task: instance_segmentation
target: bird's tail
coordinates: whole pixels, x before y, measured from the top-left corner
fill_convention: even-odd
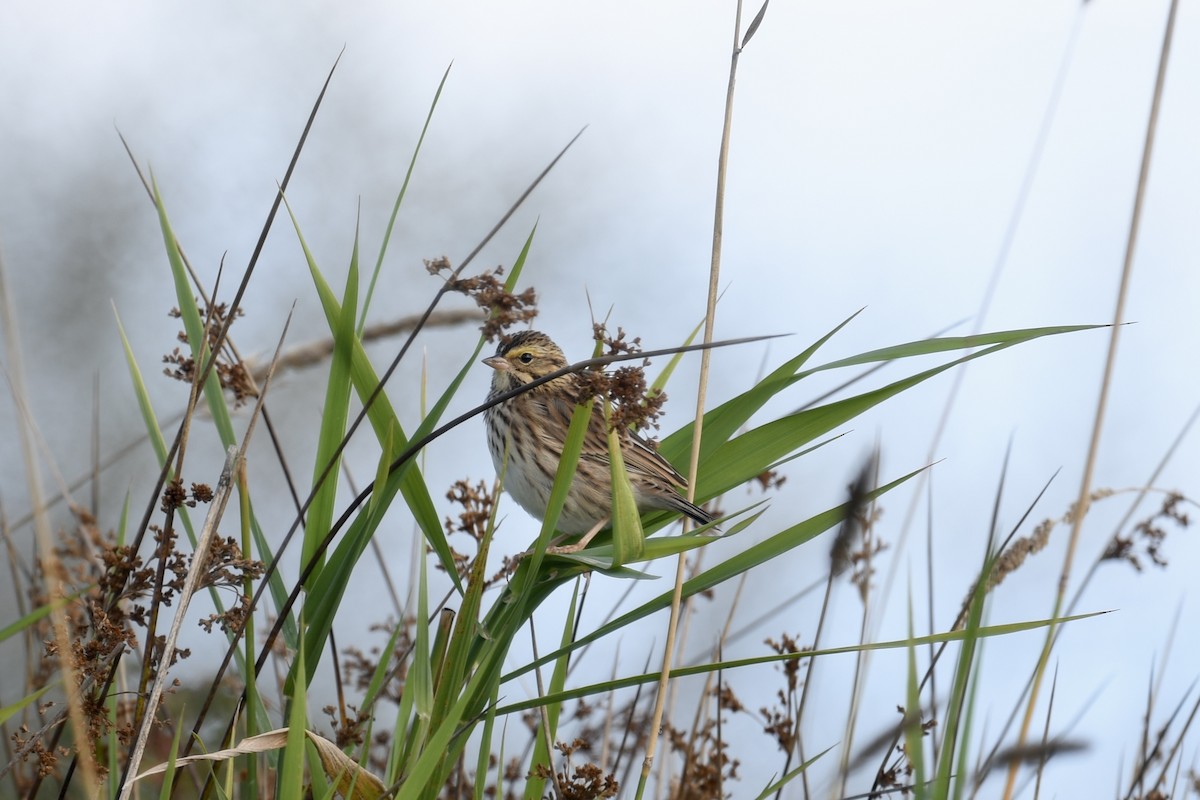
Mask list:
[[[672,508],[686,515],[699,524],[704,525],[714,521],[715,517],[699,506],[690,502],[682,496],[676,495],[676,500],[672,502]]]

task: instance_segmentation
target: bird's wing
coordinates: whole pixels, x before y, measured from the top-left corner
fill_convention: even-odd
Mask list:
[[[643,437],[636,433],[630,431],[626,436],[622,452],[627,471],[634,475],[639,475],[656,482],[662,483],[681,488],[687,485],[686,479]],[[607,468],[611,464],[608,452],[607,425],[602,410],[597,404],[590,423],[581,457],[603,465]]]
[[[640,435],[630,432],[626,439],[623,455],[628,472],[659,482],[681,488],[687,485],[687,480]],[[611,462],[608,451],[607,426],[602,408],[598,403],[593,406],[593,413],[586,433],[580,458],[608,469]],[[541,407],[546,415],[564,427],[568,424],[574,408],[574,403],[557,396],[542,398]],[[556,442],[547,434],[545,442],[557,444],[561,448],[561,442]]]
[[[669,482],[673,486],[681,488],[686,487],[687,481],[649,442],[639,435],[631,433],[623,453],[627,469],[639,472],[649,477]]]

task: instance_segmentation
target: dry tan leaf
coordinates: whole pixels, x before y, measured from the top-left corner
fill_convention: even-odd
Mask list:
[[[282,728],[243,739],[236,747],[177,759],[174,766],[179,767],[203,761],[219,762],[243,755],[260,753],[281,748],[286,744],[288,729]],[[169,762],[165,762],[139,774],[134,778],[134,782],[146,777],[166,772]]]
[[[337,792],[350,800],[377,800],[387,792],[387,787],[378,777],[363,768],[353,759],[348,756],[332,742],[309,731],[308,738],[314,745],[327,777],[333,782]]]
[[[354,760],[341,751],[334,743],[310,731],[305,733],[316,749],[326,775],[333,783],[337,792],[350,800],[377,800],[387,792],[387,787],[378,777],[363,768]],[[180,767],[203,761],[220,762],[243,755],[260,753],[282,748],[286,745],[288,728],[282,728],[244,739],[235,747],[175,760],[175,766]],[[139,774],[132,782],[154,775],[164,773],[169,765],[165,762]]]

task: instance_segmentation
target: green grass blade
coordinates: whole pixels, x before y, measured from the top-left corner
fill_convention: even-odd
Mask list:
[[[11,623],[0,629],[0,643],[24,630],[55,611],[68,605],[79,598],[93,587],[89,586],[75,592],[68,596],[53,600],[28,613],[16,621]]]
[[[830,747],[809,759],[787,773],[778,780],[771,783],[757,796],[756,800],[766,800],[766,798],[773,796],[794,779],[804,772],[818,760],[830,752],[834,747]]]
[[[724,670],[733,670],[775,663],[800,658],[812,658],[871,651],[887,650],[966,640],[968,634],[965,629],[883,642],[850,645],[796,653],[772,654],[736,660],[708,663],[672,669],[670,675],[672,680]],[[503,706],[496,711],[500,715],[524,712],[545,704],[562,702],[656,682],[660,679],[661,673],[653,672],[619,678],[564,691],[553,695],[516,702]],[[1005,636],[1050,627],[1052,619],[1037,620],[980,627],[974,635],[978,638]],[[1057,619],[1059,625],[1102,615],[1109,612],[1091,612]],[[505,680],[528,669],[523,669],[505,676]],[[557,657],[561,653],[561,649],[550,655]],[[579,646],[579,639],[569,650]]]
[[[184,729],[183,714],[181,709],[180,717],[176,724],[169,752],[167,765],[160,790],[160,800],[167,800],[171,797],[176,769],[176,760],[178,755],[181,736]]]
[[[419,566],[418,607],[415,622],[415,642],[412,652],[412,664],[402,697],[397,723],[397,732],[401,734],[393,740],[404,745],[388,777],[388,782],[392,783],[402,774],[410,774],[411,764],[419,755],[425,742],[432,713],[434,694],[432,651],[432,642],[429,630],[428,590],[426,560],[422,559]]]
[[[701,463],[705,463],[717,449],[727,441],[777,394],[796,382],[796,373],[812,356],[817,350],[855,317],[851,316],[819,339],[808,348],[773,371],[749,390],[705,413],[703,427],[703,440],[700,453]],[[690,451],[695,422],[690,422],[663,440],[659,452],[672,463],[677,465],[685,462]]]
[[[877,350],[833,362],[805,371],[799,371],[820,346],[850,321],[846,320],[800,354],[779,367],[750,390],[706,413],[701,451],[701,477],[708,480],[707,489],[698,484],[697,497],[706,500],[738,484],[728,482],[731,474],[745,475],[744,464],[737,469],[728,468],[726,461],[733,454],[746,455],[745,450],[776,434],[781,428],[760,427],[758,434],[732,450],[726,450],[734,435],[770,398],[804,378],[817,372],[843,367],[987,346],[986,350],[970,353],[945,365],[846,401],[847,406],[832,404],[807,411],[816,413],[828,408],[830,428],[841,422],[831,422],[836,411],[845,414],[844,422],[867,408],[958,364],[1042,337],[1087,330],[1102,326],[1063,326],[1013,330],[963,337],[947,337],[923,340]],[[683,463],[690,448],[692,424],[688,424],[663,440],[660,451],[673,465]],[[802,421],[807,424],[810,420],[785,421],[800,415],[793,414],[776,421],[783,429],[790,430]],[[727,467],[720,480],[709,475],[714,463]],[[776,458],[781,458],[791,448],[775,448]],[[801,444],[814,436],[821,435],[820,429],[799,440]],[[853,406],[868,400],[873,402],[854,411]]]
[[[279,798],[302,798],[303,793],[307,740],[306,730],[307,726],[306,698],[307,690],[305,660],[305,649],[302,643],[297,651],[295,664],[292,673],[296,677],[290,699],[287,740],[279,765]]]
[[[973,782],[968,776],[972,774],[969,763],[970,753],[965,744],[969,742],[976,704],[978,699],[979,677],[983,664],[983,652],[987,640],[980,640],[976,647],[978,654],[974,660],[970,680],[970,688],[967,694],[965,713],[965,722],[961,729],[960,738],[954,784],[952,788],[953,796],[956,800],[962,800],[967,790],[973,788]]]
[[[956,752],[965,745],[966,730],[960,730],[964,710],[969,697],[970,678],[974,671],[975,655],[981,638],[982,620],[987,598],[987,579],[995,562],[990,552],[975,583],[967,618],[963,631],[962,643],[956,663],[949,699],[942,720],[942,740],[934,786],[937,798],[949,798],[953,770],[957,762]]]
[[[382,519],[382,513],[370,513],[370,509],[363,509],[347,530],[343,540],[328,561],[306,598],[304,616],[308,623],[302,635],[309,649],[319,648],[318,653],[323,649],[347,588],[351,583],[358,560]],[[315,661],[309,665],[310,681],[318,665]]]
[[[131,380],[151,445],[157,457],[157,462],[161,465],[167,460],[168,448],[157,421],[157,416],[153,408],[148,391],[119,315],[114,306],[114,314],[120,339],[122,343]]]
[[[178,306],[192,352],[196,370],[202,370],[213,355],[209,350],[203,322],[197,307],[194,291],[156,183],[151,177],[152,190],[174,283]],[[203,387],[206,402],[223,447],[227,448],[236,444],[236,438],[228,409],[215,368],[210,373]]]
[[[396,795],[396,800],[414,800],[437,795],[437,790],[444,784],[444,777],[436,775],[439,766],[446,762],[451,763],[464,746],[470,733],[471,725],[462,724],[471,706],[477,703],[477,697],[489,697],[495,692],[497,677],[507,648],[496,647],[487,651],[478,668],[471,677],[460,697],[441,724],[422,743],[425,748],[406,774],[406,780]]]
[[[251,531],[259,560],[269,564],[274,558],[274,553],[253,510],[253,505],[249,500],[247,504],[250,509],[250,521]],[[289,593],[284,585],[282,577],[277,569],[270,577],[268,587],[275,609],[279,609],[285,606]],[[285,619],[282,629],[285,644],[291,649],[295,649],[298,645],[299,628],[294,613],[289,613]]]
[[[563,452],[551,491],[545,516],[531,555],[523,563],[529,563],[529,569],[523,573],[519,570],[513,581],[516,585],[519,578],[526,578],[515,588],[520,597],[527,582],[539,573],[539,567],[555,531],[558,520],[575,476],[586,433],[592,414],[593,398],[575,407],[564,444]]]
[[[35,702],[50,689],[58,685],[59,681],[56,680],[36,690],[28,695],[13,703],[0,708],[0,724],[4,723],[13,716],[29,705]]]
[[[470,653],[477,639],[479,631],[479,619],[483,596],[487,583],[487,557],[490,547],[491,540],[490,531],[480,541],[468,579],[467,589],[461,604],[436,690],[434,701],[433,725],[438,727],[445,718],[461,690],[464,679],[468,674]]]
[[[312,477],[313,499],[306,516],[306,524],[301,552],[301,564],[315,563],[314,571],[309,575],[307,587],[311,590],[320,574],[324,559],[315,557],[318,548],[328,533],[332,522],[337,495],[341,445],[348,426],[352,355],[356,342],[354,327],[358,296],[358,236],[357,229],[341,304],[342,311],[333,327],[334,345],[326,388]],[[315,282],[320,278],[320,270],[305,245],[305,256]]]
[[[610,430],[608,434],[608,443],[612,489],[612,524],[613,568],[641,559],[644,551],[645,536],[629,476],[624,463],[621,446],[622,431]]]
[[[494,741],[494,727],[499,687],[497,685],[491,696],[485,716],[479,744],[476,766],[476,777],[473,796],[474,800],[486,800],[487,782],[484,778],[488,773],[491,755],[498,752],[498,771],[495,797],[506,797],[503,791],[504,757],[503,731],[498,741]]]
[[[787,552],[814,538],[823,532],[841,523],[848,511],[847,505],[841,505],[788,528],[736,554],[732,557],[685,582],[683,588],[683,598],[707,590]],[[578,639],[571,646],[572,650],[619,630],[633,622],[670,606],[673,592],[668,591],[602,626],[592,633]],[[504,676],[503,680],[508,681],[559,656],[559,651],[543,657]],[[919,474],[918,470],[877,489],[866,497],[867,502],[874,499]]]
[[[115,532],[115,542],[118,547],[122,547],[126,544],[131,496],[129,491],[127,491],[123,501],[122,508],[118,523]]]
[[[394,665],[391,660],[390,655],[396,652],[396,646],[404,629],[404,622],[400,619],[391,633],[373,672],[362,700],[361,707],[370,708],[374,706]]]
[[[825,434],[887,400],[956,366],[1012,346],[1017,342],[1009,342],[974,352],[950,362],[853,397],[794,413],[755,428],[720,446],[702,467],[696,491],[697,498],[702,501],[723,493],[762,473],[768,466],[816,438]]]
[[[665,366],[649,385],[647,395],[653,396],[663,391],[671,376],[684,356],[683,351],[673,355]],[[691,332],[681,345],[686,347],[692,344],[703,328],[703,319]]]
[[[1108,325],[1073,325],[1018,329],[957,337],[942,337],[920,340],[882,348],[825,364],[803,373],[798,377],[805,377],[816,372],[866,364],[890,361],[911,357],[937,354],[960,350],[969,350],[987,346],[1002,345],[1011,346],[1043,337],[1104,328]]]
[[[346,590],[352,581],[355,569],[372,536],[382,522],[388,508],[388,498],[394,495],[394,488],[391,494],[386,491],[374,493],[352,523],[328,560],[325,568],[314,582],[305,604],[305,617],[309,623],[304,633],[306,644],[310,652],[323,650]],[[386,486],[387,470],[395,455],[395,443],[390,429],[384,440],[376,474],[376,486]],[[317,665],[315,660],[309,667],[308,681],[312,682]]]
[[[730,515],[721,524],[724,532],[720,537],[703,533],[717,523],[710,523],[685,535],[656,537],[645,539],[643,552],[638,561],[648,563],[664,558],[668,558],[733,536],[744,530],[760,517],[762,512],[756,513],[732,525],[728,525],[728,519],[745,512],[740,511]],[[627,577],[641,579],[655,579],[659,577],[627,568],[617,568],[613,566],[613,544],[607,543],[589,547],[577,553],[556,554],[551,557],[556,560],[576,564],[589,570],[596,570],[615,577]]]
[[[396,485],[389,479],[389,492],[399,489],[423,534],[435,551],[458,589],[463,590],[455,572],[451,549],[442,530],[438,514],[419,470],[408,466],[393,475]],[[397,451],[406,446],[408,441],[385,391],[380,391],[366,413],[378,440],[382,443],[391,430],[395,438]],[[380,382],[360,342],[354,339],[351,366],[351,376],[356,394],[363,403],[371,397]],[[330,330],[338,330],[342,312],[341,306],[318,271],[313,273],[310,269]],[[306,258],[311,258],[294,215],[287,207]],[[386,502],[391,503],[391,494],[386,496]],[[359,552],[367,546],[363,541]]]
[[[256,669],[248,669],[243,674],[245,700],[244,737],[252,737],[270,728],[269,717],[259,692]],[[237,479],[240,529],[243,553],[254,553],[253,524],[249,493],[247,489],[245,470],[240,470]],[[259,781],[259,759],[254,754],[243,759],[244,767],[237,771],[240,790],[247,795],[252,794]],[[255,662],[257,641],[257,620],[255,614],[248,614],[243,624],[242,652],[247,664]],[[251,598],[255,591],[254,580],[248,576],[243,576],[242,594]]]

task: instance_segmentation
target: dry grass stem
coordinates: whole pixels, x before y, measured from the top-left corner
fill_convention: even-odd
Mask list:
[[[1179,0],[1172,0],[1165,25],[1152,102],[1147,123],[1142,156],[1126,247],[1110,332],[1109,344],[1099,390],[1091,435],[1078,494],[1079,512],[1073,523],[1065,554],[1052,617],[1057,619],[1065,603],[1066,593],[1090,495],[1094,469],[1105,419],[1109,392],[1116,363],[1117,347],[1125,315],[1124,311],[1130,282],[1150,168],[1158,117],[1161,105]],[[1033,684],[1018,736],[1018,747],[1027,740],[1041,684],[1055,637],[1057,622],[1052,622],[1046,635],[1045,644],[1035,670]],[[1004,794],[1005,800],[1012,800],[1018,769],[1015,762],[1009,767]]]

